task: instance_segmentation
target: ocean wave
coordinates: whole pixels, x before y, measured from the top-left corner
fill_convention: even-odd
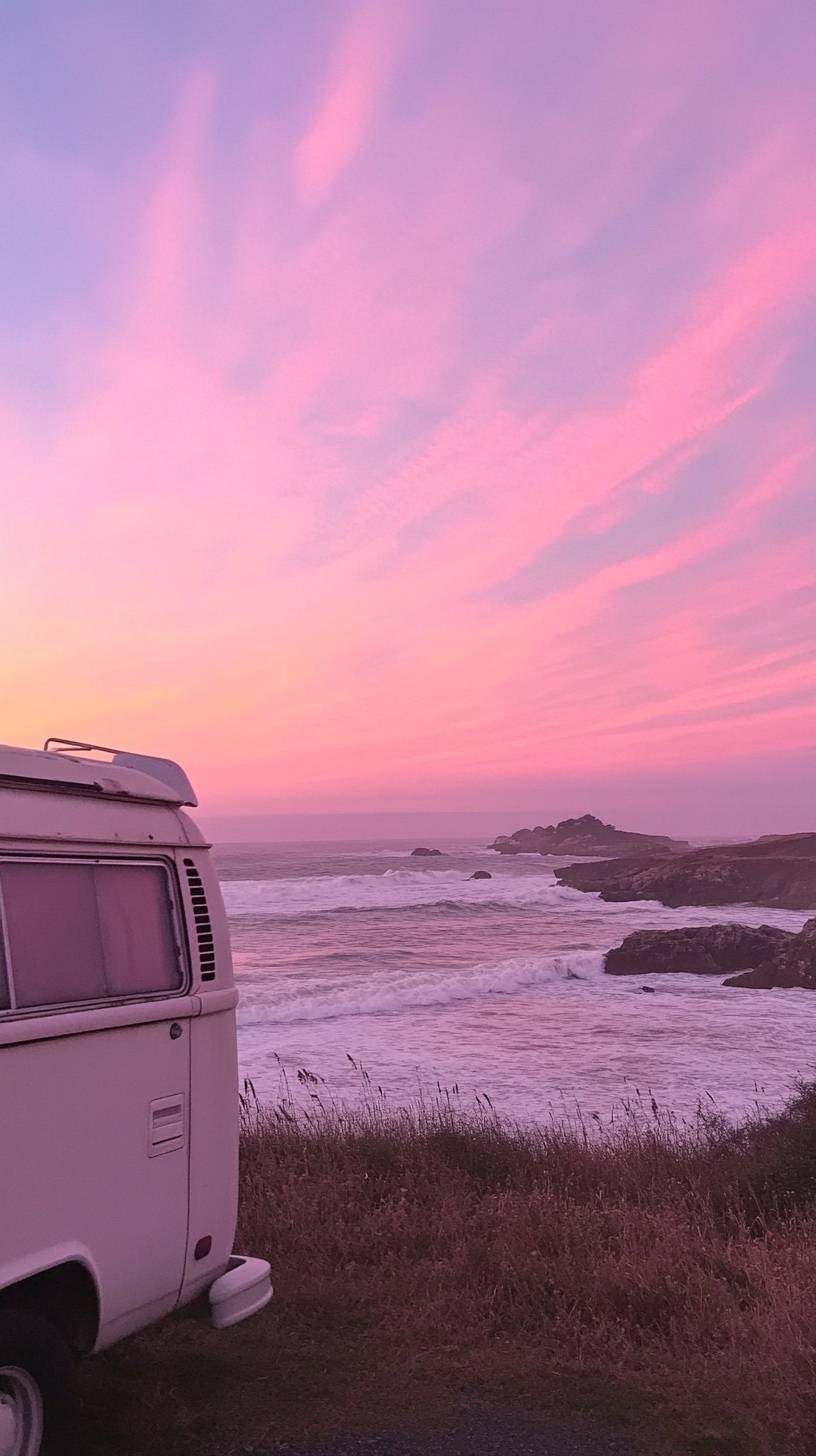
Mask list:
[[[583,892],[557,884],[551,872],[543,871],[541,878],[494,874],[491,880],[473,880],[460,870],[436,870],[390,869],[381,874],[302,877],[290,879],[225,881],[222,886],[227,912],[231,917],[261,915],[288,919],[341,910],[396,909],[439,906],[507,907],[522,908],[529,906],[554,907],[571,903],[586,903],[589,897]]]
[[[444,858],[469,859],[484,859],[497,864],[497,853],[486,846],[476,847],[469,845],[449,844],[440,851]],[[378,848],[365,851],[366,857],[372,859],[392,859],[409,860],[416,866],[418,858],[422,863],[422,857],[416,856],[415,851],[407,847]],[[360,849],[350,852],[345,852],[337,858],[360,858]]]
[[[239,1019],[242,1035],[278,1024],[332,1020],[340,1018],[399,1013],[408,1008],[431,1008],[493,995],[499,996],[558,982],[598,980],[603,976],[603,951],[577,950],[566,953],[514,958],[494,963],[482,962],[463,970],[413,973],[380,972],[350,985],[346,982],[333,986],[310,980],[278,987],[275,995],[270,994],[270,988],[253,987],[250,981],[242,986]]]

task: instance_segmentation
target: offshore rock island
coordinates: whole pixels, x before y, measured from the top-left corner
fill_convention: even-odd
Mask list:
[[[681,853],[689,848],[688,843],[664,836],[621,830],[588,813],[578,818],[567,819],[553,825],[519,829],[508,836],[500,836],[488,847],[501,854],[573,855],[591,857],[628,856],[642,853],[663,856]]]

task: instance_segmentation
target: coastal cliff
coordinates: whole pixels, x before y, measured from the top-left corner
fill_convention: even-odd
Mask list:
[[[725,981],[725,985],[740,988],[769,989],[779,988],[816,990],[816,917],[807,922],[799,934],[791,937],[785,946],[771,959]]]
[[[643,852],[658,855],[672,854],[688,849],[688,844],[668,837],[621,830],[589,814],[577,818],[567,819],[553,825],[519,829],[509,836],[500,836],[488,847],[501,854],[536,853],[542,855],[571,855],[592,857],[632,855]]]
[[[635,931],[607,953],[604,964],[606,974],[618,976],[688,973],[709,976],[733,973],[722,983],[728,987],[763,989],[775,988],[816,990],[816,918],[812,918],[798,933],[766,925],[755,927],[733,924],[676,928],[658,931]]]
[[[573,864],[555,871],[558,882],[580,890],[599,892],[606,901],[654,900],[671,907],[746,903],[786,909],[816,909],[816,832],[789,836],[770,836],[749,843],[719,846],[673,855],[641,855],[587,864]]]
[[[749,927],[737,924],[720,924],[652,931],[642,930],[630,933],[621,944],[606,953],[604,971],[615,976],[684,973],[721,976],[728,973],[750,971],[771,961],[786,950],[797,937],[793,932],[770,926]]]

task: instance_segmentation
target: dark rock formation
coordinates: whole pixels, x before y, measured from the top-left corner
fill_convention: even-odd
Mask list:
[[[796,988],[816,990],[816,918],[807,921],[800,933],[789,937],[787,944],[771,960],[741,974],[727,979],[724,984],[729,986],[764,989],[781,988]]]
[[[608,901],[655,900],[669,906],[749,903],[791,909],[816,909],[816,833],[789,836],[775,836],[745,844],[717,846],[675,855],[654,855],[615,859],[593,864],[573,864],[555,871],[559,882],[581,890],[598,892]]]
[[[619,830],[610,824],[606,824],[594,816],[588,814],[578,818],[565,820],[553,825],[516,830],[511,836],[500,836],[488,847],[502,854],[535,853],[542,854],[590,856],[630,855],[639,851],[666,855],[688,849],[687,843],[666,837]]]
[[[788,948],[789,943],[797,939],[794,933],[766,925],[756,928],[733,924],[719,924],[714,926],[689,927],[660,931],[637,931],[627,936],[621,945],[607,952],[604,968],[607,974],[619,975],[688,972],[706,975],[720,975],[763,965]]]
[[[478,869],[468,878],[471,880],[488,880],[492,879],[492,874],[484,869]]]
[[[411,851],[411,855],[415,857],[437,857],[442,856],[443,852],[436,848],[418,847]]]

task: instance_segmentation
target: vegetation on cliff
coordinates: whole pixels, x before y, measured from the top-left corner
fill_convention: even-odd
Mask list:
[[[89,1429],[84,1452],[152,1456],[157,1440],[175,1456],[268,1449],[285,1438],[394,1430],[424,1422],[440,1430],[450,1409],[477,1390],[480,1399],[523,1400],[539,1411],[597,1410],[625,1423],[644,1451],[722,1456],[811,1456],[816,1408],[816,1089],[803,1088],[784,1115],[734,1128],[703,1112],[691,1127],[677,1126],[646,1098],[611,1126],[513,1128],[493,1117],[486,1098],[475,1116],[463,1116],[445,1095],[432,1106],[388,1113],[377,1096],[359,1114],[321,1107],[317,1082],[307,1117],[288,1102],[266,1110],[249,1105],[243,1135],[240,1245],[271,1258],[277,1299],[260,1317],[223,1335],[186,1321],[173,1322],[91,1362],[82,1372]]]

